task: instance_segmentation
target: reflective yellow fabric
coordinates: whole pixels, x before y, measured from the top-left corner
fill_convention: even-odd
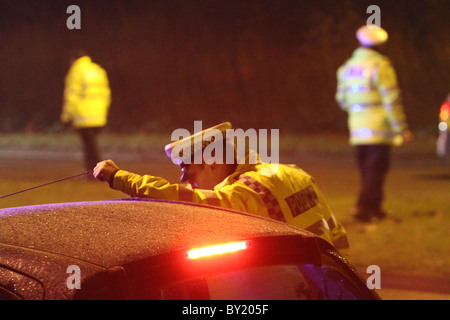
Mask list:
[[[65,79],[64,102],[63,110],[61,116],[61,122],[71,122],[75,128],[98,127],[102,127],[106,125],[109,108],[111,101],[111,96],[108,79],[105,70],[98,65],[92,62],[90,58],[86,56],[78,59],[72,64]]]
[[[213,193],[213,198],[210,197],[210,191],[188,188],[193,193],[189,201],[205,204],[211,204],[282,221],[294,226],[307,230],[319,235],[331,243],[344,255],[348,255],[348,241],[345,229],[337,220],[324,199],[313,178],[304,171],[292,165],[263,164],[259,163],[255,165],[242,164],[237,167],[236,171],[215,187]],[[180,197],[181,188],[179,184],[171,184],[165,179],[147,175],[142,176],[122,170],[118,170],[110,186],[134,197],[143,197],[174,200],[187,200]]]
[[[350,132],[350,141],[351,145],[368,144],[392,144],[394,136],[408,129],[401,99],[401,92],[397,80],[396,74],[389,60],[378,52],[368,48],[361,47],[355,50],[351,58],[337,70],[337,79],[338,83],[336,95],[336,100],[342,109],[348,112],[348,124]]]
[[[215,191],[221,202],[221,206],[255,214],[285,222],[296,227],[310,231],[321,236],[327,240],[343,253],[347,255],[349,246],[345,230],[335,217],[312,177],[304,171],[294,165],[270,164],[258,164],[253,166],[249,165],[238,166],[237,170],[222,183],[215,187]]]

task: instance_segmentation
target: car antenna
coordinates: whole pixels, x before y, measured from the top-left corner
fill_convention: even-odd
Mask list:
[[[19,191],[6,195],[0,197],[0,199],[2,199],[8,197],[24,192],[28,191],[45,186],[56,183],[66,180],[78,177],[84,175],[89,174],[89,171],[88,171],[72,176],[57,180],[47,183],[33,187]]]

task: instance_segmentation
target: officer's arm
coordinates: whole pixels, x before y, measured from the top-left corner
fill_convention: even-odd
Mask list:
[[[408,126],[407,127],[406,117],[404,113],[401,95],[401,91],[399,87],[395,70],[389,62],[386,62],[381,65],[378,72],[377,85],[382,98],[383,105],[385,106],[387,113],[389,122],[392,128],[395,133],[400,133],[406,130]]]
[[[94,169],[93,174],[96,179],[102,182],[108,183],[111,188],[122,192],[132,197],[152,198],[157,199],[177,200],[181,201],[202,203],[214,205],[220,205],[220,201],[213,191],[203,190],[194,190],[188,185],[173,184],[162,178],[149,175],[141,175],[122,170],[111,160],[106,160],[98,163]]]
[[[108,181],[111,188],[122,192],[133,197],[174,200],[198,203],[227,208],[240,211],[253,212],[258,212],[257,208],[262,208],[258,197],[256,201],[239,194],[239,192],[228,192],[192,188],[191,185],[177,184],[173,184],[163,178],[149,175],[140,175],[123,170],[116,170]]]
[[[65,86],[63,96],[63,105],[62,112],[60,118],[61,122],[66,123],[71,121],[76,111],[76,106],[80,99],[82,88],[82,77],[77,70],[71,70],[66,77],[65,82]]]
[[[179,184],[172,184],[168,181],[162,178],[149,175],[140,175],[123,170],[117,170],[109,180],[109,184],[111,188],[122,192],[132,197],[136,197],[160,199],[178,200],[178,196]]]
[[[97,180],[108,183],[111,188],[122,192],[132,197],[152,198],[159,199],[175,200],[205,204],[227,208],[240,211],[260,214],[267,211],[259,196],[247,188],[243,187],[230,186],[216,190],[194,189],[189,185],[173,184],[162,178],[149,175],[140,175],[120,169],[111,159],[98,163],[94,170],[93,175]]]
[[[75,100],[71,92],[71,90],[68,84],[68,80],[66,80],[66,86],[64,90],[63,97],[63,106],[62,111],[60,117],[60,121],[64,123],[67,123],[71,121],[73,117],[74,109],[74,100]]]
[[[185,186],[180,184],[179,193],[179,201],[189,201],[211,205],[243,212],[251,213],[268,217],[267,210],[265,205],[257,194],[248,188],[237,185],[230,185],[223,187],[218,190],[192,189],[190,185]]]
[[[342,67],[338,69],[337,74],[337,88],[335,96],[336,101],[339,105],[341,109],[346,110],[346,98],[345,100],[346,87],[344,83],[343,74],[343,67]]]

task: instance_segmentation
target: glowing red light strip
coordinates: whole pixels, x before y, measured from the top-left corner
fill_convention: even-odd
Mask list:
[[[215,255],[234,252],[247,249],[248,247],[248,241],[241,241],[237,242],[233,242],[217,245],[200,248],[193,249],[187,252],[187,259],[195,259]]]

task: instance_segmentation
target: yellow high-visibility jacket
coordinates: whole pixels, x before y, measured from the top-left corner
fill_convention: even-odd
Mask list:
[[[349,245],[345,229],[336,219],[312,177],[301,169],[293,165],[269,164],[239,164],[235,172],[214,188],[214,199],[207,198],[203,189],[193,189],[190,185],[186,186],[192,191],[192,199],[183,199],[180,195],[181,184],[172,184],[163,178],[146,175],[141,176],[124,170],[117,171],[110,183],[110,187],[123,192],[133,197],[138,197],[190,201],[198,203],[214,205],[278,220],[319,235],[336,247],[343,255],[348,257]]]
[[[336,95],[336,99],[342,109],[348,112],[348,124],[350,132],[350,141],[351,145],[370,144],[392,144],[394,137],[408,128],[401,98],[401,92],[399,88],[395,71],[388,58],[369,48],[361,47],[355,50],[351,58],[337,70],[337,79],[338,83]]]
[[[107,75],[104,69],[91,61],[90,57],[84,56],[73,62],[65,79],[64,102],[61,118],[63,123],[71,122],[75,128],[98,127],[106,126],[108,113],[111,101],[111,94]]]

